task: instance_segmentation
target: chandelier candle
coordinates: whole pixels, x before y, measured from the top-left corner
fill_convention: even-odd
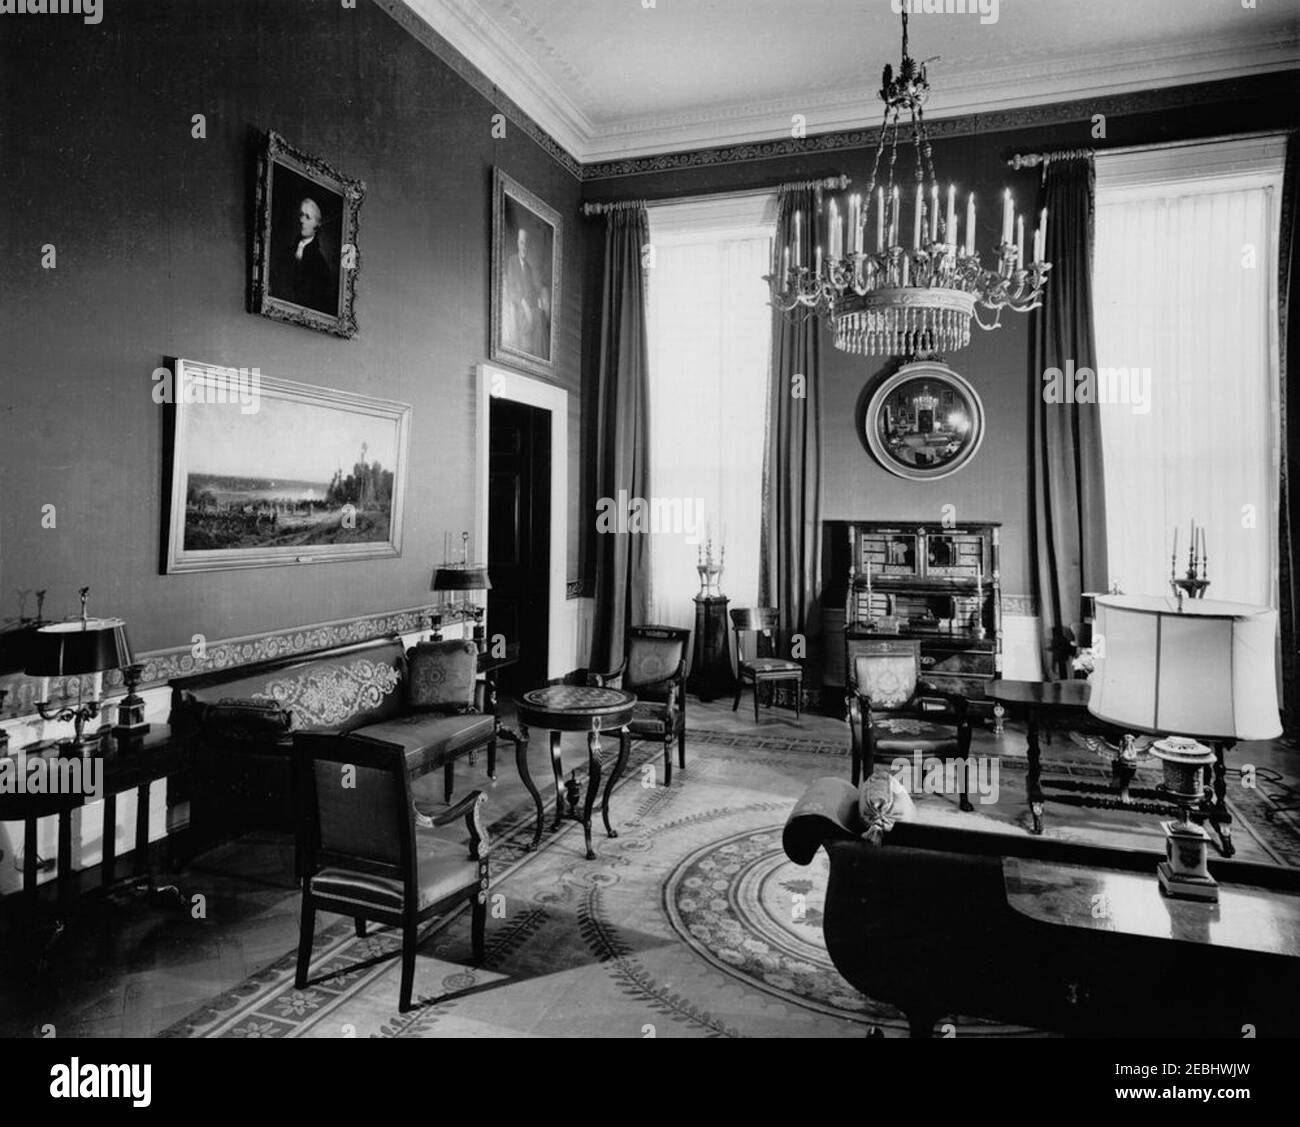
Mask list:
[[[805,267],[801,247],[804,219],[796,212],[794,266],[768,278],[773,307],[789,317],[819,316],[829,318],[836,348],[861,355],[896,356],[952,352],[969,344],[971,319],[983,329],[997,328],[1004,308],[1020,314],[1039,307],[1050,266],[1046,261],[1046,214],[1034,232],[1033,263],[1025,259],[1025,216],[1017,216],[1012,192],[1004,190],[1001,235],[988,267],[974,246],[977,225],[975,193],[967,193],[965,244],[960,243],[956,210],[957,184],[948,185],[946,221],[941,225],[940,185],[922,111],[930,90],[925,65],[912,60],[908,50],[908,9],[902,8],[902,57],[897,69],[886,65],[879,94],[885,109],[867,192],[828,202],[824,244],[819,246],[811,269]],[[900,243],[900,184],[894,179],[899,149],[914,148],[915,193],[910,245]],[[875,193],[875,253],[863,253],[868,218],[861,207],[865,195],[868,209]],[[911,117],[912,146],[899,136],[904,115]],[[820,236],[822,203],[814,229]],[[845,237],[844,211],[853,235]]]

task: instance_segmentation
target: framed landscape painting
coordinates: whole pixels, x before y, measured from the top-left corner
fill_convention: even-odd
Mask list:
[[[165,571],[173,573],[400,556],[410,407],[405,404],[260,375],[256,370],[237,370],[180,359],[176,363],[172,429],[171,487]]]
[[[499,169],[494,169],[492,223],[491,322],[490,359],[547,377],[554,377],[556,332],[554,313],[561,309],[560,293],[563,243],[563,230],[559,213]]]
[[[359,258],[357,243],[360,207],[365,191],[364,182],[343,176],[326,163],[291,146],[273,131],[265,137],[259,155],[253,264],[252,297],[253,313],[350,338],[357,333],[354,304]]]

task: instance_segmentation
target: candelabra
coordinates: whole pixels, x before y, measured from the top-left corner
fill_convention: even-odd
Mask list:
[[[1024,261],[1024,216],[1016,217],[1011,191],[1004,192],[1001,238],[992,268],[986,268],[975,248],[976,209],[973,192],[967,197],[965,243],[959,246],[955,186],[948,187],[946,217],[940,217],[939,184],[922,110],[930,90],[924,63],[918,64],[908,55],[908,12],[902,7],[902,57],[897,75],[886,64],[879,96],[885,104],[884,119],[866,196],[852,195],[847,204],[847,226],[834,199],[829,203],[824,224],[815,216],[795,215],[793,245],[783,248],[779,264],[768,277],[772,306],[788,316],[818,314],[831,318],[834,345],[843,351],[867,355],[908,355],[951,352],[969,344],[971,319],[983,330],[998,328],[1003,309],[1023,313],[1039,307],[1050,266],[1045,260],[1047,210],[1043,210],[1033,237],[1033,261]],[[916,151],[912,249],[905,249],[899,241],[900,191],[893,181],[903,112],[910,114],[912,139]],[[876,208],[876,245],[873,253],[864,247],[873,195]],[[878,185],[882,156],[890,150],[886,184]],[[805,241],[814,244],[811,269],[805,262]]]
[[[1189,548],[1187,570],[1183,576],[1177,576],[1178,530],[1175,526],[1171,562],[1170,585],[1181,609],[1184,596],[1196,599],[1202,598],[1210,583],[1207,576],[1207,558],[1205,548],[1205,531],[1203,526],[1197,526],[1193,520],[1191,527],[1191,544]]]

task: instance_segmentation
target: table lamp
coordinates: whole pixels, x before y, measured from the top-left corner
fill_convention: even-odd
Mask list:
[[[48,700],[37,701],[36,706],[42,719],[74,722],[74,739],[59,744],[61,755],[86,755],[98,746],[98,737],[84,738],[84,728],[87,721],[99,715],[101,702],[98,698],[82,703],[80,675],[97,674],[131,665],[133,661],[123,619],[113,618],[87,618],[86,606],[89,588],[81,588],[82,613],[80,619],[42,626],[32,636],[25,667],[25,674],[43,678],[76,676],[78,680],[78,707],[51,708]]]
[[[435,570],[431,589],[444,596],[450,592],[486,591],[492,589],[487,567],[481,564],[469,565],[467,548],[469,535],[466,531],[462,534],[463,556],[461,564],[445,564]],[[444,601],[439,618],[448,617],[454,621],[474,620],[473,637],[480,652],[486,649],[485,630],[483,619],[485,608],[465,597],[459,605],[453,601]],[[435,631],[435,640],[441,640],[441,634]]]
[[[1171,896],[1217,901],[1217,886],[1206,867],[1209,837],[1203,827],[1191,821],[1191,809],[1204,801],[1203,775],[1214,764],[1214,821],[1223,838],[1225,855],[1232,855],[1224,793],[1224,754],[1238,740],[1271,739],[1281,734],[1274,660],[1277,612],[1269,608],[1203,599],[1108,595],[1095,598],[1094,657],[1089,712],[1116,727],[1169,736],[1153,745],[1152,754],[1163,761],[1166,792],[1181,810],[1181,820],[1161,823],[1167,838],[1166,860],[1157,868],[1162,889]]]

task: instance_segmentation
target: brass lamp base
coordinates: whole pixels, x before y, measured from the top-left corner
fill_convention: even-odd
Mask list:
[[[1168,897],[1213,902],[1219,901],[1218,884],[1208,872],[1207,859],[1210,836],[1204,829],[1192,823],[1171,820],[1160,823],[1166,835],[1167,856],[1157,867],[1159,885]]]

